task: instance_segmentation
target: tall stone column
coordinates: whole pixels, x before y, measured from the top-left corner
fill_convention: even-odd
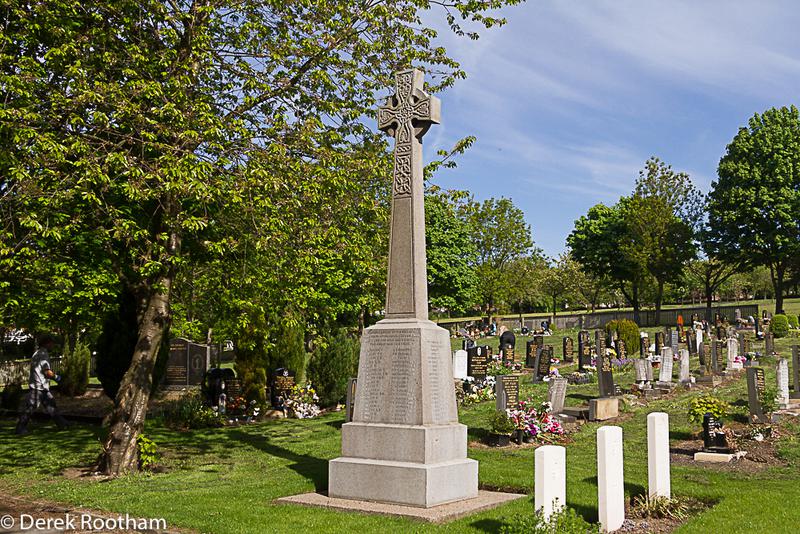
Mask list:
[[[459,424],[453,380],[449,333],[428,320],[423,172],[421,139],[431,125],[439,122],[440,100],[423,92],[423,72],[413,69],[396,73],[396,93],[378,113],[378,127],[395,138],[392,208],[385,319],[365,330],[362,339],[353,421],[342,426],[342,456],[329,462],[329,496],[333,497],[427,507],[475,497],[478,493],[478,463],[467,458],[467,427]]]

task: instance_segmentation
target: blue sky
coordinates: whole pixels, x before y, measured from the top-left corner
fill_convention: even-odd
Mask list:
[[[500,29],[484,30],[478,42],[447,36],[442,38],[451,55],[461,62],[469,77],[442,94],[442,124],[432,128],[425,138],[426,159],[466,135],[476,135],[477,143],[460,159],[457,170],[441,170],[434,182],[446,188],[468,189],[479,199],[508,196],[526,213],[536,244],[552,256],[560,253],[575,220],[596,203],[612,203],[629,192],[646,159],[655,154],[678,170],[688,172],[698,187],[707,192],[727,144],[752,115],[774,106],[797,104],[800,81],[800,3],[788,1],[582,1],[533,0],[501,11],[509,23]]]

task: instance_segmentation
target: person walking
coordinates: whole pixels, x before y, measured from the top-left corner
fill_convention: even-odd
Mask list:
[[[68,428],[69,424],[58,412],[54,398],[50,390],[50,380],[60,381],[61,377],[53,372],[49,360],[49,350],[55,345],[52,336],[43,336],[40,341],[39,349],[32,355],[29,380],[29,392],[23,410],[16,427],[16,435],[23,435],[28,433],[28,426],[31,416],[40,405],[44,406],[47,412],[54,420],[60,429]]]

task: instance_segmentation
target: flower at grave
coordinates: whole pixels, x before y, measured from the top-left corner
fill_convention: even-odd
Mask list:
[[[314,389],[312,388],[310,382],[304,386],[295,384],[290,391],[287,399],[285,403],[290,415],[296,418],[301,419],[313,418],[320,415],[321,411],[317,403],[319,399]]]
[[[524,409],[507,409],[506,412],[508,418],[513,424],[515,429],[520,430],[525,430],[527,426],[528,422],[528,411]]]

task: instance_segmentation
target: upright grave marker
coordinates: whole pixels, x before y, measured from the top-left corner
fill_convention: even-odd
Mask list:
[[[780,358],[777,363],[776,370],[777,395],[776,399],[779,409],[784,409],[788,408],[789,402],[789,374],[788,361],[784,358]]]
[[[620,338],[616,340],[616,346],[617,358],[621,360],[627,359],[628,353],[626,345],[624,340]]]
[[[562,347],[563,361],[566,363],[573,363],[574,349],[573,341],[571,337],[564,337],[562,341]]]
[[[440,100],[423,92],[423,72],[413,68],[396,73],[396,92],[378,112],[378,127],[395,138],[388,272],[385,318],[363,332],[353,421],[342,426],[342,456],[329,462],[329,497],[427,507],[476,497],[478,493],[478,463],[466,457],[467,427],[459,424],[453,379],[449,332],[428,320],[422,138],[431,125],[439,122]]]
[[[659,378],[659,385],[671,386],[672,384],[673,366],[674,368],[673,353],[671,347],[664,347],[661,352],[661,358]]]
[[[640,358],[647,358],[649,351],[650,344],[648,335],[640,335]]]
[[[761,401],[761,397],[765,390],[765,377],[763,368],[757,367],[750,367],[746,369],[747,375],[748,396],[750,416],[751,421],[758,423],[768,423],[767,419],[764,413]]]
[[[660,331],[659,331],[655,333],[655,354],[659,355],[661,354],[661,350],[664,346],[664,333]]]
[[[622,428],[618,426],[602,426],[597,431],[597,469],[598,491],[598,513],[599,521],[604,532],[612,532],[621,528],[625,518],[624,472],[623,463],[623,435]]]
[[[680,359],[679,378],[679,382],[685,385],[691,383],[690,366],[690,356],[689,351],[685,349],[681,349],[679,352]]]
[[[487,346],[476,346],[467,350],[467,375],[472,377],[478,380],[482,380],[486,378],[491,356],[491,349]]]
[[[551,361],[553,354],[553,347],[549,345],[538,348],[534,372],[534,382],[542,381],[543,378],[548,376],[550,372]]]
[[[771,332],[767,332],[765,335],[765,354],[768,356],[772,355],[775,352],[774,347],[774,334]]]
[[[548,401],[551,406],[551,411],[553,415],[559,414],[563,411],[565,403],[565,399],[568,383],[567,378],[553,378],[549,381],[548,388]]]
[[[467,360],[468,354],[466,350],[458,350],[454,351],[453,358],[453,368],[454,372],[453,377],[456,379],[465,380],[468,375],[468,368]]]
[[[526,342],[526,351],[525,368],[534,368],[536,364],[536,359],[539,345],[536,339]]]
[[[640,386],[638,387],[643,387],[647,385],[648,381],[647,367],[650,367],[652,369],[650,361],[646,359],[640,358],[634,360],[635,377],[636,383]]]
[[[715,375],[719,374],[721,370],[720,357],[720,350],[718,342],[716,339],[711,339],[711,369],[713,374]]]
[[[670,330],[670,346],[674,354],[678,354],[679,342],[679,332],[676,330]]]
[[[796,399],[800,399],[800,349],[796,344],[792,348],[792,370],[793,376],[794,390],[790,396],[791,398]]]
[[[591,366],[591,351],[589,339],[589,332],[583,330],[578,333],[578,348],[579,352],[578,357],[578,371],[582,371],[585,366]]]
[[[599,353],[603,355],[597,357],[597,371],[599,391],[600,397],[613,397],[616,393],[614,383],[612,362],[611,361],[611,356],[598,344]]]
[[[519,402],[519,375],[501,375],[496,377],[495,391],[496,395],[496,410],[505,410],[510,407],[515,409]]]
[[[541,511],[545,519],[549,519],[552,514],[561,510],[566,504],[566,450],[564,446],[546,445],[537,448],[535,452],[535,510]]]
[[[658,497],[671,498],[670,466],[669,429],[668,414],[663,412],[653,412],[647,415],[648,466],[648,494],[650,498]]]

